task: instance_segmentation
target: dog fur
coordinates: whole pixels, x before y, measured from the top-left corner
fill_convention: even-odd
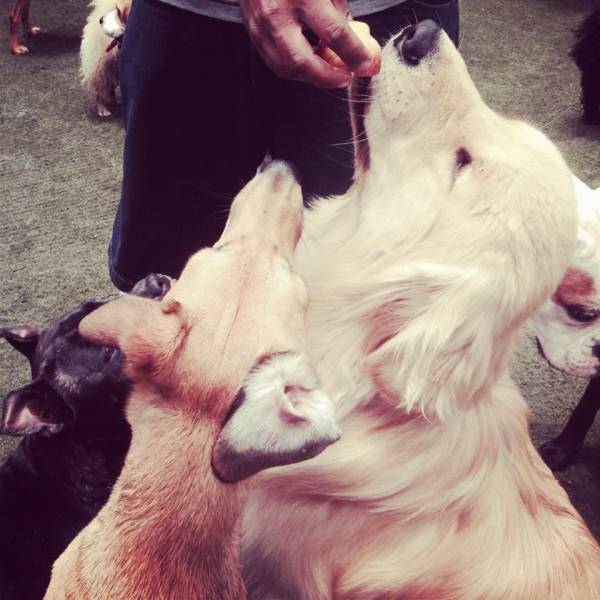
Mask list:
[[[116,92],[119,84],[119,73],[120,43],[115,43],[115,40],[120,40],[124,34],[127,20],[131,6],[131,0],[96,0],[90,4],[92,8],[83,31],[80,53],[80,71],[83,85],[94,98],[97,114],[102,117],[111,116],[113,109],[117,102]]]
[[[237,522],[248,486],[241,480],[268,466],[287,464],[314,456],[340,436],[331,400],[319,391],[316,377],[302,356],[306,299],[305,286],[289,266],[301,230],[302,198],[299,184],[286,164],[274,162],[263,168],[235,199],[225,231],[215,246],[195,253],[160,306],[127,296],[99,309],[81,322],[80,333],[94,342],[119,346],[126,357],[126,371],[134,384],[125,412],[132,429],[132,443],[122,472],[105,507],[55,563],[46,599],[129,600],[133,598],[241,600],[247,595],[240,574]]]
[[[571,53],[573,59],[581,73],[581,99],[583,110],[583,117],[585,122],[596,125],[600,124],[600,8],[586,18],[576,32],[576,40]]]
[[[529,411],[507,368],[519,327],[559,285],[577,236],[572,176],[556,148],[538,131],[524,123],[499,116],[484,104],[449,38],[442,32],[419,64],[403,61],[403,43],[419,34],[422,24],[391,40],[382,51],[382,71],[370,81],[355,79],[351,96],[357,166],[354,187],[344,196],[316,203],[306,217],[305,232],[297,252],[296,267],[305,278],[310,300],[307,319],[309,356],[317,367],[325,389],[336,402],[343,433],[340,441],[309,462],[261,474],[249,498],[243,517],[243,565],[251,598],[404,600],[588,600],[600,598],[600,548],[533,446],[528,433]]]
[[[130,429],[124,418],[124,401],[130,385],[122,372],[122,359],[119,351],[86,343],[77,333],[80,320],[102,304],[89,301],[40,328],[27,326],[5,327],[0,330],[5,339],[30,361],[33,381],[9,393],[3,400],[2,433],[26,436],[0,467],[0,530],[3,534],[0,549],[0,600],[41,600],[49,582],[52,564],[75,536],[95,515],[107,500],[111,488],[121,469],[130,440]],[[132,294],[158,299],[166,292],[169,277],[152,275],[135,285]]]

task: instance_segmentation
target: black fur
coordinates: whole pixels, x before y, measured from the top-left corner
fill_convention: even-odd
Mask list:
[[[31,383],[9,393],[3,400],[2,433],[26,436],[0,468],[0,600],[38,600],[42,598],[49,582],[52,564],[78,532],[92,519],[107,500],[111,489],[121,470],[132,434],[124,417],[124,404],[130,385],[122,372],[122,359],[120,351],[87,343],[78,334],[77,327],[81,319],[103,303],[86,301],[76,309],[38,329],[30,327],[8,327],[0,330],[9,343],[29,359],[32,375]],[[135,286],[131,293],[160,300],[170,286],[170,279],[164,276],[151,275]]]
[[[581,72],[581,99],[583,107],[584,119],[589,124],[600,124],[600,8],[586,18],[576,32],[576,41],[572,50],[571,55]]]
[[[540,454],[548,466],[555,471],[563,470],[573,463],[582,447],[587,433],[591,426],[600,407],[600,378],[594,378],[589,383],[582,397],[570,417],[565,427],[558,437],[540,446]]]

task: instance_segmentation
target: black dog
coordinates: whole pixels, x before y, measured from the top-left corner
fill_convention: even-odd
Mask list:
[[[581,83],[582,93],[581,98],[585,122],[592,124],[600,124],[600,10],[597,10],[585,19],[576,33],[576,41],[571,54],[581,73]]]
[[[0,331],[10,344],[29,359],[32,376],[30,383],[5,396],[1,433],[26,436],[0,468],[0,600],[38,600],[42,598],[49,583],[52,565],[73,538],[97,513],[107,500],[111,489],[121,470],[130,441],[131,433],[124,416],[124,404],[130,385],[122,372],[122,357],[118,350],[88,344],[78,334],[79,321],[103,303],[89,301],[39,329],[24,326],[4,328]],[[131,293],[160,300],[170,287],[170,278],[160,275],[150,275],[135,286]]]
[[[540,454],[548,466],[555,471],[563,470],[572,464],[583,446],[585,437],[591,426],[600,407],[600,378],[594,378],[589,383],[582,397],[570,417],[563,431],[554,439],[540,446]]]

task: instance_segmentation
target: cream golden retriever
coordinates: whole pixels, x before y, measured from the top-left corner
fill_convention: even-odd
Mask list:
[[[507,368],[519,327],[558,286],[576,239],[576,213],[572,176],[556,148],[538,131],[524,123],[499,116],[484,104],[449,38],[429,21],[398,35],[383,49],[381,73],[371,80],[355,80],[352,96],[357,168],[355,184],[346,195],[319,203],[307,214],[304,237],[297,251],[297,267],[306,279],[309,293],[309,352],[328,393],[335,399],[342,424],[342,440],[311,461],[262,474],[246,508],[243,524],[243,552],[246,580],[252,597],[261,599],[526,600],[588,600],[600,597],[600,549],[566,495],[538,455],[528,436],[528,409]]]

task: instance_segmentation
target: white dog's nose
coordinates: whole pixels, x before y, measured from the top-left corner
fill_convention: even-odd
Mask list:
[[[409,65],[415,66],[433,50],[441,33],[441,27],[432,20],[425,20],[417,25],[408,27],[395,39],[394,44],[400,57]]]

